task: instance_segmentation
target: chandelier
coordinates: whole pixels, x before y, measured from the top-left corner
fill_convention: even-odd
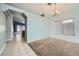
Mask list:
[[[61,13],[56,9],[56,3],[52,4],[53,3],[48,3],[49,6],[52,6],[53,5],[54,6],[52,11],[51,12],[52,17],[53,16],[57,16]],[[52,8],[53,7],[51,7],[51,8]]]

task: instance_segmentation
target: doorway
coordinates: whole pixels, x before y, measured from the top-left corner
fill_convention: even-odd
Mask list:
[[[8,38],[13,39],[15,39],[15,36],[17,40],[18,39],[17,41],[21,40],[25,42],[27,42],[27,29],[26,31],[27,27],[27,17],[24,13],[13,10],[9,9],[3,12],[6,14],[7,19],[7,21],[8,19],[10,23],[9,25],[8,20],[7,22],[8,26],[6,26],[11,28],[9,30],[11,31],[6,30],[9,31],[6,33],[10,32],[9,35],[10,33],[9,37],[7,34]]]
[[[20,15],[13,15],[13,28],[14,32],[13,30],[14,36],[14,38],[18,41],[25,41],[25,19]]]

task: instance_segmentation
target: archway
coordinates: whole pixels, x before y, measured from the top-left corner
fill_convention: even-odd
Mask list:
[[[24,18],[24,20],[25,24],[19,23],[16,24],[25,25],[25,31],[23,31],[22,36],[25,35],[24,40],[26,43],[27,41],[27,16],[25,14],[14,10],[9,9],[5,11],[4,12],[6,16],[6,21],[7,19],[6,24],[6,38],[9,39],[14,39],[14,32],[16,27],[12,24],[14,24],[14,19],[13,21],[15,15],[16,16],[20,16]],[[8,31],[8,29],[9,29],[9,30]]]

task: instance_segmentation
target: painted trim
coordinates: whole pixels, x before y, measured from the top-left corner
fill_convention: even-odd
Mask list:
[[[66,41],[71,42],[78,43],[79,45],[79,41],[75,41],[76,39],[76,37],[75,36],[71,36],[59,35],[50,35],[49,37],[57,39]],[[71,41],[71,39],[72,39],[72,40]]]
[[[6,43],[5,43],[0,52],[0,57],[1,55],[4,50],[6,46]]]
[[[35,41],[45,39],[49,37],[43,37],[45,38],[33,39],[27,39],[27,43],[30,43]]]

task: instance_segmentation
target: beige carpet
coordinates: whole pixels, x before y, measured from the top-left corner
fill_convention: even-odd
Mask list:
[[[64,40],[60,40],[52,38],[45,38],[47,39],[43,39],[29,43],[29,46],[34,50],[37,55],[44,56],[79,56],[79,44],[65,41]]]

